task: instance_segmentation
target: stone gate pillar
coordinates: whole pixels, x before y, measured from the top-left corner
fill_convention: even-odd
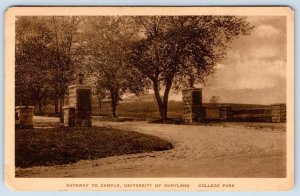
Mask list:
[[[69,86],[68,88],[69,92],[68,101],[68,106],[64,108],[64,126],[73,126],[84,127],[88,127],[92,126],[92,87],[88,85],[84,85],[82,84],[83,74],[78,74],[78,84]]]
[[[205,110],[203,106],[202,108],[202,89],[200,88],[190,88],[182,91],[183,99],[183,119],[185,122],[185,123],[189,124],[193,122],[199,122],[205,119]]]
[[[21,128],[33,128],[33,114],[34,106],[17,106],[16,109],[16,117],[15,115],[16,121],[16,127]]]
[[[73,86],[69,86],[69,107],[71,108],[75,108],[75,126],[81,126],[86,127],[92,126],[92,90],[90,86],[84,85],[71,85]]]
[[[75,109],[76,108],[72,107],[66,106],[68,107],[63,107],[64,113],[64,126],[69,127],[74,127],[75,125]]]

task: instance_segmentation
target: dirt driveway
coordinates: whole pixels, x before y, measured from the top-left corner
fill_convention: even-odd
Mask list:
[[[241,124],[231,123],[215,126],[172,125],[152,124],[144,122],[115,122],[101,121],[94,119],[92,125],[118,128],[135,131],[164,138],[170,141],[174,144],[175,148],[167,151],[117,156],[94,160],[88,160],[82,161],[72,164],[56,166],[42,167],[35,167],[23,169],[17,168],[16,175],[21,177],[265,177],[285,177],[286,173],[286,136],[285,131],[280,130],[247,128]]]

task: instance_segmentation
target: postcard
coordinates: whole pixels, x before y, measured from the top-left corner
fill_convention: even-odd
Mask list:
[[[5,13],[5,182],[12,190],[27,191],[281,191],[292,190],[294,183],[294,11],[289,7],[11,7]]]

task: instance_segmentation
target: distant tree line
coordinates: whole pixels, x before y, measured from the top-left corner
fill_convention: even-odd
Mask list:
[[[150,89],[154,91],[162,122],[167,120],[168,103],[169,93],[172,88],[177,91],[185,87],[191,86],[195,83],[205,83],[207,76],[214,74],[216,70],[216,63],[222,60],[225,56],[227,48],[230,42],[242,35],[248,34],[253,28],[245,17],[227,16],[97,16],[87,17],[63,16],[43,17],[23,16],[16,19],[16,82],[15,86],[16,94],[16,105],[37,105],[41,114],[43,110],[43,106],[52,102],[55,106],[55,113],[62,113],[63,100],[67,93],[67,87],[74,81],[76,73],[83,72],[96,87],[96,92],[100,101],[106,98],[111,99],[112,116],[117,117],[117,107],[122,96],[126,93],[142,94]]]

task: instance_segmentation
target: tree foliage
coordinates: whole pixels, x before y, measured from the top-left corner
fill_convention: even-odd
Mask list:
[[[127,92],[131,92],[137,94],[143,92],[144,88],[147,84],[145,79],[135,70],[129,69],[127,58],[129,45],[132,41],[137,39],[136,28],[130,20],[132,18],[124,17],[89,17],[86,21],[84,35],[85,50],[88,69],[93,77],[96,78],[95,82],[98,93],[102,99],[107,98],[111,99],[112,113],[113,117],[117,117],[116,110],[117,105],[118,105],[122,95]]]
[[[29,105],[34,104],[38,101],[42,101],[45,97],[51,93],[52,89],[48,84],[51,82],[52,78],[51,72],[49,70],[53,61],[54,61],[53,56],[54,52],[49,46],[51,43],[50,30],[48,26],[41,25],[45,21],[41,18],[29,17],[23,17],[16,20],[16,93],[17,97],[16,98],[17,104],[25,105]]]
[[[198,83],[205,83],[206,77],[215,73],[215,67],[216,63],[223,59],[229,43],[234,39],[243,34],[247,34],[252,28],[245,18],[232,16],[160,16],[144,17],[135,17],[136,24],[140,27],[142,33],[142,38],[131,45],[130,63],[135,68],[152,82],[153,87],[159,108],[161,118],[164,122],[167,118],[167,108],[169,92],[172,86],[178,90],[189,85],[189,81],[193,81],[191,85],[195,82]],[[164,89],[163,98],[159,95],[163,86]]]
[[[224,58],[228,47],[232,41],[242,35],[249,33],[252,27],[245,17],[227,16],[109,16],[85,17],[65,16],[41,17],[23,16],[16,19],[16,104],[42,104],[49,99],[55,101],[56,110],[58,110],[58,102],[62,100],[67,91],[67,87],[74,79],[75,72],[86,72],[97,88],[97,92],[99,99],[110,98],[113,116],[116,116],[116,108],[123,95],[128,92],[138,94],[142,93],[152,87],[156,97],[161,119],[165,122],[167,115],[169,93],[172,88],[178,91],[185,87],[192,87],[195,82],[205,84],[207,76],[215,74],[216,64]]]
[[[41,111],[42,102],[48,99],[56,99],[56,107],[59,99],[63,99],[68,84],[73,78],[74,66],[76,58],[74,58],[74,49],[73,44],[76,39],[77,29],[79,19],[76,17],[35,17],[23,16],[17,18],[16,23],[16,104],[25,105],[30,105],[38,103],[40,111]]]

